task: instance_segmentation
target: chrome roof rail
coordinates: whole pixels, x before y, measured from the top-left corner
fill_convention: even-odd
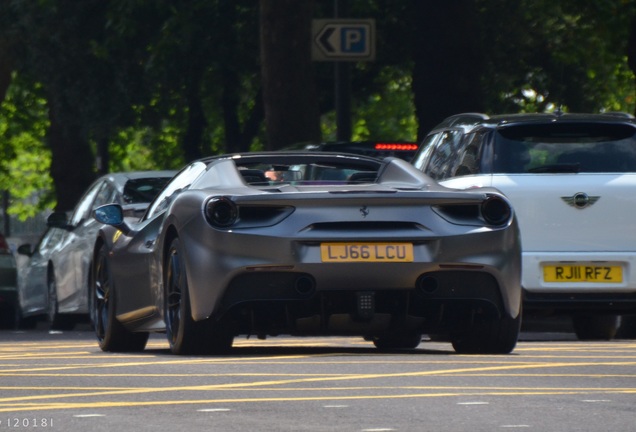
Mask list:
[[[473,125],[478,123],[481,121],[486,120],[490,118],[488,115],[483,113],[470,112],[468,113],[464,113],[453,115],[447,118],[441,123],[436,128],[444,127],[448,127],[460,124],[469,125]]]
[[[632,114],[626,112],[616,111],[610,111],[601,113],[603,115],[613,116],[631,119],[635,119],[636,117]]]

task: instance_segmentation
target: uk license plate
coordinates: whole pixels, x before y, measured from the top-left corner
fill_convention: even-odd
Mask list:
[[[410,243],[321,243],[321,256],[322,262],[414,262],[413,245]]]
[[[623,280],[622,266],[587,264],[560,264],[558,265],[547,265],[543,267],[544,282],[559,283],[579,282],[602,283],[621,283]]]

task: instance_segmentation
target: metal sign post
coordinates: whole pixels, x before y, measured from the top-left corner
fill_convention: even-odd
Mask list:
[[[346,62],[361,61],[375,61],[375,19],[335,19],[317,19],[312,21],[312,60],[317,61],[333,61],[335,69],[335,99],[337,134],[337,141],[351,141],[351,112],[350,65]]]

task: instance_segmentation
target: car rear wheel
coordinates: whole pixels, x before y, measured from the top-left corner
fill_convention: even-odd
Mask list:
[[[71,316],[59,313],[57,291],[57,287],[53,271],[50,271],[48,277],[48,311],[47,315],[48,321],[52,330],[72,330],[75,326],[75,319]]]
[[[376,347],[381,350],[408,349],[414,349],[422,342],[422,336],[421,332],[411,331],[404,331],[400,332],[396,332],[391,334],[381,335],[373,338],[373,342]]]
[[[24,316],[21,309],[20,305],[18,303],[15,310],[15,328],[23,330],[31,330],[37,327],[38,320],[39,316]]]
[[[0,329],[13,329],[17,328],[18,318],[18,313],[16,307],[8,307],[4,308],[0,308]]]
[[[621,323],[616,332],[616,339],[636,339],[636,315],[621,315]]]
[[[512,318],[505,316],[498,319],[485,317],[478,321],[476,321],[469,327],[458,333],[451,335],[451,340],[454,350],[459,354],[508,354],[515,348],[520,331],[522,314],[521,310],[516,318]]]
[[[149,336],[149,332],[130,332],[116,319],[116,292],[111,275],[106,247],[102,245],[97,255],[93,270],[93,282],[91,286],[91,315],[95,332],[100,347],[103,351],[116,352],[142,351],[145,347]]]
[[[181,242],[178,237],[171,242],[164,266],[164,284],[166,288],[165,303],[165,313],[167,336],[171,351],[176,354],[198,354],[221,353],[230,349],[233,341],[233,336],[229,333],[223,332],[219,325],[210,319],[201,321],[193,321],[192,316],[186,270]]]
[[[614,338],[617,332],[619,320],[618,315],[573,315],[572,320],[574,331],[578,339],[587,341],[596,340],[610,340]]]
[[[636,339],[636,315],[623,315],[621,317],[619,329],[617,331],[616,338],[625,339]]]

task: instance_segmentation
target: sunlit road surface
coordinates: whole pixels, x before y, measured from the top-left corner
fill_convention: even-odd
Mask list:
[[[145,430],[162,431],[198,430],[229,431],[485,431],[517,429],[539,431],[636,431],[636,341],[580,342],[573,340],[540,340],[527,336],[511,355],[456,355],[448,343],[424,341],[414,352],[380,353],[371,343],[358,338],[306,338],[236,339],[232,353],[224,356],[173,356],[161,335],[152,337],[145,352],[130,354],[103,353],[89,331],[50,334],[46,331],[22,332],[1,331],[0,336],[0,431],[14,429],[77,431]]]

